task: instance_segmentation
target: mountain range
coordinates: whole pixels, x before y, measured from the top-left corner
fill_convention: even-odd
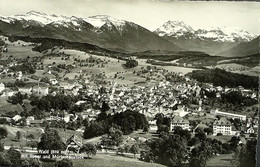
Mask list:
[[[165,36],[172,37],[178,39],[178,38],[189,39],[194,39],[209,40],[217,42],[246,42],[250,41],[256,37],[256,36],[248,32],[236,27],[221,27],[223,28],[217,27],[213,27],[207,30],[205,29],[199,29],[195,30],[190,26],[186,24],[182,21],[169,21],[167,22],[157,29],[154,31],[160,36]]]
[[[74,16],[70,17],[53,15],[32,11],[27,13],[24,15],[17,15],[9,17],[0,17],[0,29],[7,35],[25,36],[36,37],[45,37],[62,39],[75,42],[90,43],[105,48],[118,51],[127,52],[135,52],[149,50],[159,50],[157,49],[165,50],[178,51],[182,49],[174,44],[141,26],[131,22],[116,19],[105,15],[101,15],[85,18],[79,18]]]
[[[69,41],[93,44],[103,48],[126,53],[141,52],[150,50],[158,52],[169,51],[177,52],[186,50],[193,51],[200,51],[215,55],[236,56],[237,52],[231,51],[227,54],[229,49],[236,49],[236,46],[242,43],[246,43],[252,41],[256,36],[248,32],[238,28],[219,28],[219,27],[208,30],[204,29],[195,29],[181,21],[169,21],[164,24],[153,32],[139,25],[129,21],[121,20],[105,15],[99,15],[86,18],[81,18],[74,16],[70,17],[52,14],[50,15],[40,12],[32,11],[25,14],[6,17],[7,16],[0,16],[0,31],[9,36],[29,36],[32,38],[50,38],[61,39]]]
[[[242,42],[248,42],[257,37],[250,33],[239,28],[229,27],[217,27],[206,30],[207,29],[198,29],[196,30],[182,21],[168,21],[160,27],[154,31],[155,33],[171,42],[175,43],[175,44],[184,48],[188,48],[192,51],[202,51],[214,55],[218,55],[229,49],[234,47]]]

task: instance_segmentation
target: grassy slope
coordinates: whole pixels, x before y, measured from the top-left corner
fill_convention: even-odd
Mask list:
[[[229,167],[231,166],[232,154],[225,154],[223,155],[215,156],[208,161],[207,163],[207,167]]]
[[[162,165],[152,163],[148,163],[140,161],[137,159],[120,156],[112,155],[100,154],[95,156],[91,159],[86,159],[72,160],[73,162],[73,167],[128,167],[132,166],[137,167],[165,167]],[[53,163],[43,163],[43,167],[53,167]]]

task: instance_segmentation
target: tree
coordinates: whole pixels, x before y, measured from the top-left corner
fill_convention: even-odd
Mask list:
[[[0,142],[0,152],[3,152],[4,150],[4,145],[1,141],[0,139],[1,144]]]
[[[85,130],[83,135],[85,139],[86,139],[97,136],[102,135],[106,133],[106,125],[104,121],[98,122],[94,121],[96,122],[91,122],[89,126],[84,128],[86,129]]]
[[[137,143],[135,143],[135,145],[134,143],[130,149],[130,152],[134,154],[134,158],[135,156],[135,155],[139,153],[140,151],[139,147]]]
[[[195,135],[195,137],[198,137],[200,141],[202,141],[206,140],[206,135],[202,130],[198,130],[198,131]]]
[[[196,148],[192,149],[190,159],[190,167],[205,167],[206,165],[207,160],[213,155],[212,147],[207,142],[203,142],[201,145]]]
[[[12,146],[7,152],[7,157],[10,161],[12,164],[11,166],[19,166],[21,162],[21,153],[13,148]]]
[[[239,143],[240,139],[239,137],[235,136],[233,136],[230,140],[230,145],[231,149],[235,151]]]
[[[32,148],[32,151],[34,148],[38,148],[37,147],[38,142],[36,141],[29,141],[27,144],[28,146]]]
[[[22,104],[24,99],[27,99],[28,98],[27,94],[23,95],[23,94],[20,93],[22,92],[19,92],[14,95],[10,97],[9,97],[7,101],[10,103],[15,104]]]
[[[147,133],[149,131],[149,127],[148,126],[144,126],[143,131],[145,133]]]
[[[158,139],[154,139],[148,142],[149,149],[148,150],[142,158],[150,162],[150,161],[162,164],[171,167],[178,167],[182,166],[184,161],[185,162],[188,158],[188,153],[186,139],[178,135],[173,135],[165,134],[164,137]]]
[[[102,111],[100,112],[105,112],[109,110],[110,108],[111,107],[107,104],[109,103],[107,103],[104,101],[103,100],[102,106],[100,110]]]
[[[19,131],[17,131],[16,134],[15,138],[16,138],[19,142],[22,136],[22,133]]]
[[[58,161],[55,163],[55,167],[73,167],[73,164],[71,160],[67,159],[63,159],[59,161]]]
[[[34,134],[30,134],[26,137],[31,140],[34,139],[35,139],[35,138]]]
[[[157,133],[166,132],[168,133],[170,130],[170,125],[171,121],[170,118],[166,117],[161,113],[157,113],[159,114],[156,114],[154,119],[156,120],[156,124],[158,129],[157,132]]]
[[[187,139],[185,140],[190,140],[191,139],[191,135],[189,131],[187,130],[185,130],[178,126],[177,126],[175,127],[174,128],[174,134],[181,135],[179,136],[184,137]]]
[[[206,133],[209,135],[209,134],[213,134],[213,129],[211,128],[205,128],[204,131]]]
[[[42,166],[41,162],[37,159],[24,159],[21,164],[22,164],[22,167],[41,167]]]
[[[123,155],[124,155],[125,149],[123,146],[119,146],[121,147],[118,147],[117,154],[120,153]]]
[[[52,159],[51,149],[52,150],[58,150],[60,151],[65,150],[65,145],[62,140],[60,136],[59,135],[58,131],[54,129],[45,128],[45,133],[42,134],[40,140],[39,144],[38,142],[37,149],[40,150],[49,150],[49,154]]]
[[[134,116],[130,115],[129,117],[125,118],[122,119],[122,130],[124,133],[125,134],[129,134],[135,130],[136,126],[136,122]]]
[[[8,134],[7,130],[5,129],[7,128],[1,127],[0,128],[0,140],[6,138]]]
[[[124,148],[124,151],[127,153],[129,153],[131,147],[128,145],[127,144]]]
[[[82,122],[82,123],[85,127],[89,127],[90,123],[89,118],[87,116]]]
[[[112,127],[112,128],[109,129],[109,134],[108,134],[111,139],[116,146],[119,146],[120,142],[121,144],[123,140],[123,132],[121,130],[117,129],[116,129]]]
[[[159,134],[163,132],[169,133],[170,129],[170,127],[166,125],[160,124],[158,126],[157,133],[159,133]]]
[[[91,154],[93,156],[96,155],[97,150],[95,145],[89,143],[85,143],[87,144],[84,144],[80,150],[80,153],[84,152],[85,153],[88,155],[88,159]]]
[[[138,66],[138,61],[134,60],[128,60],[127,59],[126,64],[123,65],[127,68],[132,68]]]
[[[7,167],[12,165],[12,164],[6,152],[0,152],[0,166],[6,166]]]
[[[238,147],[237,148],[233,157],[232,165],[234,166],[243,167],[255,167],[256,165],[256,150],[257,140],[255,139],[251,139],[253,140],[248,140],[246,145],[243,145],[243,144]]]

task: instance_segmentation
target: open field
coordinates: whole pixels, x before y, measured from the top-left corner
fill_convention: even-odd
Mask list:
[[[44,56],[40,53],[32,50],[33,46],[22,46],[22,43],[18,44],[19,43],[13,43],[13,44],[8,46],[8,52],[5,53],[4,51],[2,54],[2,59],[6,59],[10,56],[13,55],[14,58],[27,58],[28,56],[33,57],[40,57]]]
[[[137,167],[163,167],[165,166],[153,163],[148,163],[137,160],[139,159],[125,157],[123,156],[115,155],[101,154],[97,154],[97,155],[93,157],[90,159],[86,159],[72,160],[73,162],[73,166],[76,167],[128,167],[132,166]],[[52,167],[53,165],[54,164],[48,163],[43,163],[43,167]]]
[[[222,142],[223,143],[227,143],[225,142],[231,141],[229,140],[233,137],[232,136],[223,135],[219,136],[206,136],[213,139],[216,139]]]
[[[215,156],[208,161],[207,163],[207,167],[229,167],[231,166],[231,162],[233,154],[222,154],[224,155]]]
[[[16,146],[21,146],[19,145],[26,146],[26,136],[30,134],[33,134],[35,137],[35,139],[33,139],[38,141],[44,131],[44,128],[40,127],[21,127],[5,125],[1,125],[0,127],[4,127],[7,129],[8,133],[7,137],[4,139],[2,139],[2,141],[6,147],[11,145]],[[64,141],[66,141],[71,135],[76,134],[80,136],[82,136],[82,133],[77,131],[69,130],[64,131],[64,129],[58,128],[54,128],[58,130],[59,134]],[[22,133],[22,137],[19,142],[15,140],[16,132],[19,131]]]

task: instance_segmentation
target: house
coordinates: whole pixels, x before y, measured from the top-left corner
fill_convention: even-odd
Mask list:
[[[75,134],[74,133],[71,137],[70,136],[66,142],[67,147],[66,148],[66,154],[69,150],[69,152],[71,151],[75,153],[79,153],[80,149],[83,145],[82,140],[83,139]]]
[[[31,89],[32,94],[33,93],[40,94],[44,96],[48,95],[49,91],[49,88],[47,87],[42,87],[36,86],[32,88]]]
[[[185,119],[178,115],[174,116],[171,122],[171,128],[170,128],[172,132],[174,129],[174,127],[178,126],[182,128],[183,129],[188,130],[190,129],[189,124],[189,120]]]
[[[50,83],[53,85],[59,84],[57,83],[59,82],[55,79],[50,79]]]
[[[257,128],[255,128],[251,126],[252,127],[247,128],[245,132],[245,133],[250,134],[258,133],[257,132]]]
[[[6,46],[3,48],[3,52],[8,52],[8,48]]]
[[[232,125],[230,121],[226,119],[228,118],[225,117],[221,117],[220,119],[215,121],[213,124],[213,135],[221,134],[224,135],[235,135],[236,131],[232,131]]]
[[[28,125],[30,125],[30,121],[34,120],[34,117],[33,116],[29,116],[28,118],[27,116],[26,123]]]
[[[19,115],[15,115],[12,119],[16,122],[20,120],[21,119],[23,118]]]
[[[42,125],[44,121],[42,120],[32,120],[32,119],[28,121],[28,124],[31,126],[38,126]]]

